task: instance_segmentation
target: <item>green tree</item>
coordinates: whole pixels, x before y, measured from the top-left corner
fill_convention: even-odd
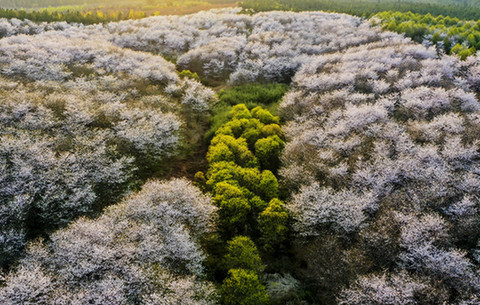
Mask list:
[[[247,198],[241,197],[233,197],[235,198],[226,199],[221,201],[219,206],[220,208],[218,212],[219,216],[220,228],[225,237],[234,236],[234,235],[243,234],[247,231],[248,227],[248,222],[251,209],[250,205]]]
[[[280,154],[284,146],[284,141],[275,135],[269,137],[258,140],[255,144],[255,156],[259,159],[261,167],[264,169],[267,169],[273,172],[276,172],[280,164]]]
[[[259,186],[259,190],[262,194],[263,195],[263,199],[268,201],[274,198],[278,197],[278,181],[274,174],[270,171],[266,170],[262,172],[262,179]]]
[[[288,233],[288,224],[289,216],[286,208],[283,202],[276,198],[273,198],[270,202],[267,208],[259,215],[258,220],[260,230],[262,234],[262,238],[261,239],[265,250],[268,251],[274,250],[279,245],[285,241]]]
[[[279,124],[279,117],[275,116],[274,116],[267,110],[259,106],[252,109],[251,113],[255,119],[256,118],[261,122],[264,124],[273,124],[271,123]]]
[[[250,270],[236,269],[229,270],[229,276],[224,281],[221,287],[221,303],[225,305],[262,305],[269,304],[269,298],[265,288],[260,282],[256,273]]]
[[[233,161],[237,164],[241,166],[248,167],[254,167],[258,166],[258,159],[254,155],[249,149],[246,140],[242,138],[235,139],[234,137],[227,135],[216,135],[212,140],[207,155],[207,159],[209,163],[219,162],[220,161]]]
[[[201,80],[199,76],[196,72],[192,72],[189,70],[181,70],[183,71],[179,72],[179,76],[183,79],[184,78],[189,78],[197,81],[200,82]]]
[[[259,273],[263,271],[264,267],[261,261],[261,258],[257,248],[253,241],[249,237],[243,236],[238,236],[228,242],[227,247],[227,253],[224,258],[225,267],[228,269],[241,269],[250,270]]]
[[[230,114],[233,119],[243,119],[241,118],[251,119],[252,117],[252,116],[245,104],[241,104],[233,106],[231,111]]]

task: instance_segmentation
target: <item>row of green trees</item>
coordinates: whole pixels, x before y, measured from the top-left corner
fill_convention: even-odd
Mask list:
[[[146,17],[145,12],[132,10],[123,12],[125,11],[116,10],[107,12],[99,9],[89,10],[83,10],[74,8],[65,10],[45,9],[28,11],[23,9],[6,9],[0,8],[0,18],[15,18],[23,20],[26,19],[36,22],[50,22],[65,21],[75,23],[91,24],[100,23],[130,19],[138,19]]]
[[[259,106],[249,110],[244,103],[232,107],[230,119],[217,130],[212,140],[207,153],[208,169],[206,173],[200,172],[196,174],[195,180],[200,187],[211,194],[215,205],[219,208],[218,227],[222,241],[228,241],[220,265],[217,261],[217,266],[222,266],[226,273],[221,288],[222,304],[265,304],[269,302],[265,287],[261,283],[259,277],[265,268],[259,253],[269,256],[280,250],[287,238],[289,217],[285,205],[279,198],[279,184],[275,175],[279,165],[279,156],[284,145],[282,133],[279,123],[279,117],[273,115],[267,110]]]
[[[471,55],[475,54],[477,50],[480,50],[480,21],[466,20],[456,18],[440,16],[433,16],[430,14],[423,15],[410,12],[405,13],[389,11],[380,13],[374,16],[376,22],[381,25],[383,29],[400,33],[403,33],[407,36],[418,42],[429,41],[439,49],[448,54],[457,54],[463,59]]]
[[[208,9],[224,5],[232,4],[234,0],[148,0],[124,1],[112,3],[111,1],[99,0],[92,0],[85,2],[61,0],[57,1],[41,1],[35,4],[30,2],[27,6],[14,5],[11,1],[0,0],[0,18],[15,18],[23,20],[26,19],[36,22],[49,22],[64,21],[74,23],[92,24],[99,23],[112,22],[130,19],[139,19],[148,16],[177,13],[180,11],[190,12],[188,8],[195,7],[199,9]]]
[[[43,8],[53,6],[63,6],[84,4],[91,5],[105,5],[111,3],[109,0],[80,0],[82,1],[74,0],[34,0],[36,1],[28,0],[0,0],[0,6],[10,8]]]
[[[480,6],[474,2],[463,4],[456,3],[448,4],[412,1],[380,0],[306,0],[243,0],[240,4],[244,10],[263,11],[279,10],[300,11],[312,11],[319,10],[350,14],[358,16],[370,17],[380,12],[385,11],[411,12],[421,14],[444,15],[465,19],[480,19]]]
[[[81,5],[86,5],[90,7],[121,6],[137,7],[142,6],[153,6],[168,5],[176,0],[119,0],[115,1],[107,0],[33,0],[0,0],[0,7],[9,8],[34,8],[34,9],[50,7],[57,7]],[[216,4],[235,3],[237,0],[205,0],[205,2]]]

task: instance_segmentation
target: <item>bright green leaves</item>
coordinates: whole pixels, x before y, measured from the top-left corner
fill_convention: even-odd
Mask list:
[[[281,129],[279,125],[279,118],[261,107],[255,107],[250,111],[243,103],[232,107],[230,114],[231,120],[220,126],[211,142],[207,155],[207,160],[209,164],[206,174],[198,173],[195,178],[196,183],[205,190],[211,192],[215,203],[219,208],[219,229],[224,238],[229,238],[238,234],[258,234],[258,215],[263,212],[271,200],[279,196],[278,181],[274,174],[280,164],[280,154],[284,146]]]
[[[223,271],[228,270],[228,275],[221,287],[221,304],[265,304],[269,302],[265,288],[260,282],[258,276],[264,269],[259,251],[254,241],[260,243],[264,254],[272,255],[286,239],[288,231],[288,213],[282,202],[277,198],[279,194],[279,182],[274,174],[280,165],[280,154],[284,146],[279,118],[261,107],[255,107],[250,111],[243,103],[233,107],[230,113],[231,119],[218,128],[207,152],[208,169],[206,173],[197,173],[195,180],[200,187],[212,194],[213,202],[218,208],[218,225],[220,234],[223,240],[229,240],[223,258],[219,258],[223,263]]]
[[[276,123],[274,124],[279,124],[279,118],[280,117],[274,116],[267,110],[262,108],[263,107],[258,106],[251,110],[251,113],[254,118],[258,119],[261,123],[266,124],[271,124]]]
[[[247,119],[251,119],[252,117],[251,113],[245,105],[246,104],[240,104],[233,106],[231,111],[230,114],[233,120],[234,119],[240,119],[244,118]]]
[[[253,241],[249,237],[243,236],[238,236],[228,242],[227,247],[227,253],[224,259],[224,263],[227,269],[242,269],[249,270],[253,271],[257,273],[261,273],[264,269],[264,267],[261,261],[261,258],[257,248]]]
[[[224,161],[232,161],[241,166],[248,167],[258,167],[258,160],[255,156],[249,149],[246,140],[243,138],[239,138],[237,139],[232,136],[228,135],[216,135],[212,140],[207,155],[207,159],[209,163],[212,163]]]
[[[279,167],[280,163],[280,154],[284,146],[284,141],[280,139],[277,135],[273,135],[259,140],[255,144],[255,151],[256,155],[259,160],[262,167],[269,170],[274,171]]]
[[[230,150],[229,146],[224,143],[219,143],[215,146],[211,145],[207,154],[207,158],[208,162],[230,161],[234,161],[235,159],[234,153]]]
[[[242,234],[248,230],[247,223],[250,213],[251,207],[247,199],[243,197],[234,197],[226,200],[222,200],[219,205],[220,227],[230,235]]]
[[[195,80],[199,82],[201,81],[200,77],[199,76],[196,72],[192,72],[189,70],[181,70],[183,71],[179,72],[179,76],[183,79],[183,78],[187,78]]]
[[[458,43],[451,49],[451,53],[453,54],[457,54],[463,61],[467,57],[476,53],[476,51],[475,47],[473,47],[469,48],[462,44]]]
[[[264,269],[259,252],[255,244],[249,237],[243,236],[238,236],[227,243],[227,253],[224,258],[224,264],[228,270],[228,276],[224,281],[221,288],[222,300],[222,304],[268,304],[269,302],[265,288],[259,281],[258,276]]]
[[[270,171],[266,170],[262,172],[262,176],[258,189],[259,192],[265,200],[269,200],[278,196],[278,181],[274,174]]]
[[[233,269],[229,271],[227,279],[223,283],[221,287],[221,303],[227,305],[263,305],[269,303],[268,295],[264,286],[260,282],[256,273],[252,271],[241,269]]]
[[[289,216],[286,208],[283,202],[276,198],[271,200],[267,208],[260,214],[258,219],[259,225],[260,230],[262,234],[262,242],[266,251],[271,251],[275,249],[279,245],[286,240],[288,232],[288,224]]]
[[[275,135],[279,137],[278,140],[282,136],[280,127],[279,126],[279,117],[272,115],[269,111],[259,107],[254,108],[251,112],[247,109],[245,105],[241,104],[233,107],[230,113],[232,119],[221,127],[216,132],[216,136],[225,135],[237,138],[242,138],[246,140],[249,148],[253,150],[256,142],[262,138]]]
[[[480,32],[474,21],[462,20],[455,18],[439,16],[434,17],[430,15],[415,14],[411,12],[402,13],[402,12],[385,11],[375,15],[375,20],[379,20],[383,29],[399,33],[403,33],[407,36],[418,42],[430,41],[440,51],[450,54],[456,54],[463,60],[472,55],[476,54],[477,50],[480,50]]]

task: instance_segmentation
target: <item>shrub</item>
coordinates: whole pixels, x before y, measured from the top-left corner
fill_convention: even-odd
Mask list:
[[[221,161],[233,161],[237,164],[241,166],[248,167],[256,167],[258,163],[258,159],[254,155],[249,149],[246,140],[243,138],[239,138],[235,139],[234,137],[226,135],[218,135],[213,138],[207,154],[207,159],[209,163],[213,163]]]
[[[259,191],[262,195],[262,198],[267,201],[268,201],[274,198],[278,197],[278,186],[279,184],[277,179],[273,173],[270,171],[266,170],[262,172],[262,178],[259,185]]]
[[[249,218],[251,207],[247,199],[242,197],[233,197],[235,198],[226,199],[221,201],[219,207],[219,221],[222,232],[226,236],[231,236],[239,234],[245,234],[248,227],[247,222]]]
[[[285,241],[287,237],[289,216],[288,211],[285,206],[283,202],[276,198],[273,198],[269,203],[266,209],[262,212],[260,214],[258,218],[259,228],[262,235],[261,240],[263,244],[266,251],[271,251],[275,249]]]
[[[263,305],[269,303],[268,295],[264,286],[260,282],[255,272],[241,269],[231,269],[229,272],[229,276],[224,281],[221,287],[221,302],[226,305]]]
[[[256,273],[261,273],[264,268],[257,248],[254,243],[249,237],[243,236],[238,236],[233,239],[227,243],[227,253],[224,258],[225,266],[228,269],[241,269],[248,270],[252,271]]]
[[[279,168],[280,164],[280,154],[283,149],[284,145],[284,141],[279,138],[278,136],[274,135],[269,137],[258,140],[255,144],[255,156],[259,159],[261,167],[275,172]]]
[[[276,123],[274,124],[279,124],[279,117],[274,116],[267,110],[259,106],[255,107],[251,111],[253,117],[258,119],[261,122],[266,125]]]
[[[198,74],[196,72],[192,72],[189,70],[181,70],[183,71],[179,72],[179,76],[182,78],[189,78],[197,81],[200,82],[200,78]]]
[[[231,105],[235,105],[239,103],[243,103],[247,105],[257,105],[261,104],[266,105],[272,104],[278,102],[288,90],[288,85],[282,84],[274,83],[276,84],[250,84],[232,87],[232,88],[222,90],[219,94],[219,100],[224,103]]]

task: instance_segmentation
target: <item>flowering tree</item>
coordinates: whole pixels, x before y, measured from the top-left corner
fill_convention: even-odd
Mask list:
[[[20,267],[6,276],[4,287],[0,288],[0,302],[7,304],[50,304],[54,303],[129,304],[133,302],[140,304],[211,304],[215,302],[214,290],[211,284],[201,279],[203,272],[202,263],[205,256],[199,244],[199,238],[213,230],[216,209],[207,197],[185,180],[173,180],[166,182],[152,181],[146,184],[140,192],[127,197],[119,204],[108,208],[102,216],[95,220],[79,219],[68,227],[52,234],[50,243],[38,241],[30,244],[26,256],[21,262]]]

